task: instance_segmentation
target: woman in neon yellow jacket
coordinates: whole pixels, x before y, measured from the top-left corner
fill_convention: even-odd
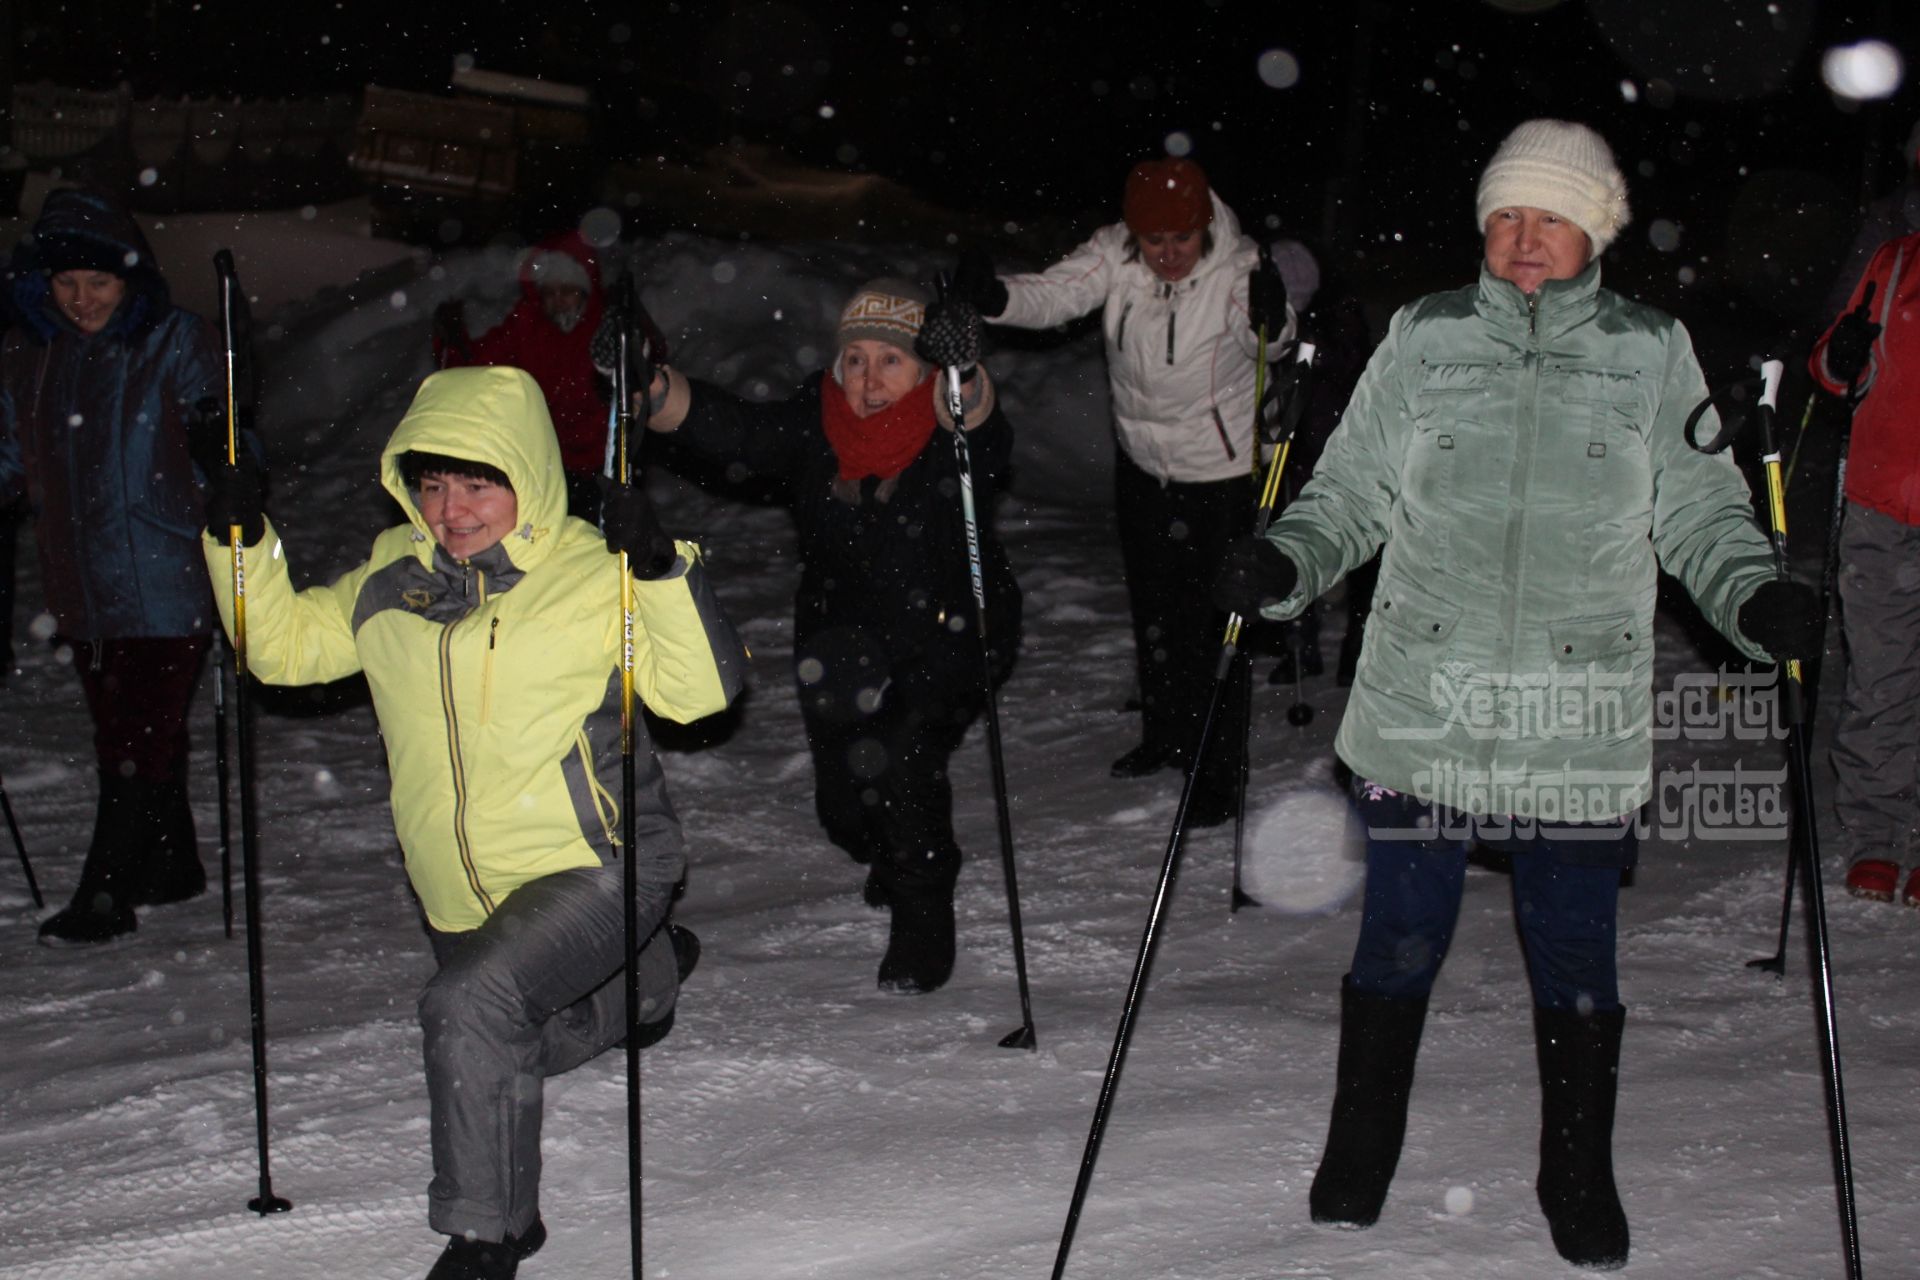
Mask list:
[[[447,370],[426,379],[381,456],[381,480],[410,520],[377,536],[367,561],[326,586],[293,591],[283,550],[239,471],[217,478],[210,525],[241,524],[246,544],[247,647],[252,674],[270,684],[299,685],[365,672],[388,755],[394,824],[440,968],[421,995],[435,1173],[429,1192],[432,1227],[454,1237],[431,1276],[507,1277],[544,1238],[537,1202],[541,1081],[594,1057],[624,1035],[622,874],[615,857],[620,739],[611,715],[620,699],[621,582],[610,538],[568,514],[558,444],[540,389],[522,370],[495,367]],[[693,544],[668,544],[637,491],[622,490],[660,554],[634,557],[635,582],[635,692],[657,714],[685,722],[722,710],[741,687],[746,655],[714,603]],[[650,1044],[668,1029],[679,982],[698,951],[690,932],[664,923],[684,864],[683,840],[643,727],[637,724],[635,813],[643,1035]],[[204,543],[223,620],[232,629],[231,557],[226,544],[208,535]]]

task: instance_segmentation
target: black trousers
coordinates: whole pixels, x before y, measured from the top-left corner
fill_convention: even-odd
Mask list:
[[[1143,742],[1164,744],[1184,757],[1194,749],[1213,687],[1226,619],[1211,603],[1210,590],[1228,546],[1252,533],[1255,496],[1251,473],[1215,482],[1163,482],[1145,472],[1121,451],[1116,458],[1116,500],[1122,552],[1130,603],[1143,714]],[[1244,695],[1229,689],[1207,758],[1206,780],[1226,782],[1237,763],[1245,706]]]
[[[923,881],[934,887],[951,885],[961,859],[952,824],[952,792],[946,766],[984,702],[978,643],[968,631],[912,661],[891,663],[854,628],[838,628],[814,634],[796,648],[796,668],[801,706],[814,767],[816,813],[829,839],[861,862],[874,862],[885,880]]]

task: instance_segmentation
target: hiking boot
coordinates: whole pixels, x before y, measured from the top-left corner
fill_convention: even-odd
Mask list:
[[[1899,882],[1900,867],[1890,860],[1878,858],[1859,858],[1851,864],[1846,874],[1844,883],[1848,892],[1856,897],[1888,902],[1893,901]],[[1910,877],[1907,888],[1909,905],[1915,886],[1914,881]]]
[[[427,1275],[426,1280],[514,1280],[521,1257],[513,1241],[491,1242],[453,1236],[434,1266]]]

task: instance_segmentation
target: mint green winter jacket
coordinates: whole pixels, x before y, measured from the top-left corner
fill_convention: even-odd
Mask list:
[[[1650,794],[1652,681],[1657,564],[1685,585],[1709,621],[1753,659],[1769,660],[1736,626],[1738,606],[1773,573],[1770,545],[1756,523],[1746,482],[1728,455],[1699,454],[1683,438],[1684,419],[1708,392],[1685,327],[1664,313],[1600,288],[1597,262],[1571,280],[1546,282],[1532,298],[1483,270],[1479,285],[1424,297],[1396,313],[1310,480],[1268,535],[1300,568],[1299,588],[1266,616],[1287,619],[1384,546],[1376,597],[1336,750],[1360,777],[1473,814],[1578,822],[1611,820],[1634,811]]]

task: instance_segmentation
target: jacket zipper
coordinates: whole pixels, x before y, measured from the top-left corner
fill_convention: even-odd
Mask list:
[[[450,774],[454,792],[453,832],[462,866],[469,888],[489,916],[497,905],[482,884],[474,859],[466,823],[468,792],[454,692],[451,654],[453,633],[466,615],[445,624],[439,646],[441,699],[448,740]],[[485,573],[468,568],[474,575],[478,604],[485,604]]]
[[[491,699],[491,683],[499,622],[497,614],[490,622],[488,632],[487,649],[483,669],[481,712],[480,720],[482,724],[490,723]]]
[[[1126,304],[1116,327],[1115,344],[1116,350],[1123,349],[1126,324],[1129,317],[1133,304],[1130,299]]]
[[[1237,452],[1232,445],[1222,416],[1216,404],[1210,411],[1218,436],[1229,460],[1237,460]]]
[[[1166,284],[1163,295],[1167,302],[1168,310],[1166,347],[1166,364],[1170,366],[1175,363],[1175,327],[1176,311],[1173,296],[1173,284]]]

